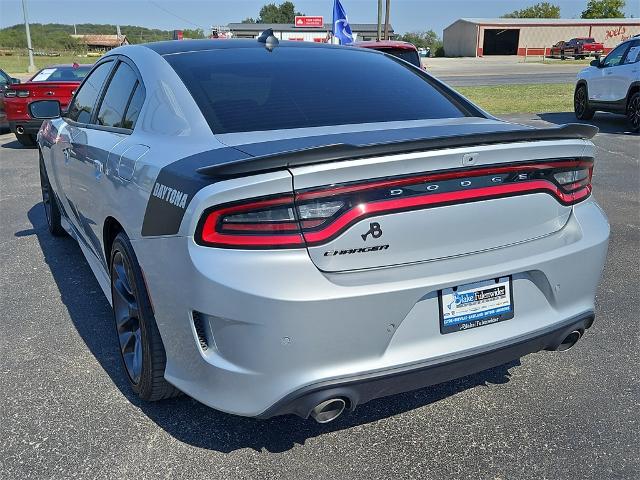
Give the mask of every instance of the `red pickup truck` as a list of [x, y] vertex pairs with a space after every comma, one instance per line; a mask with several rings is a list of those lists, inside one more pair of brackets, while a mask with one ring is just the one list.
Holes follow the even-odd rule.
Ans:
[[41, 70], [25, 83], [13, 84], [4, 89], [4, 106], [9, 127], [21, 144], [25, 146], [35, 146], [36, 135], [43, 121], [34, 119], [29, 115], [28, 106], [32, 101], [45, 99], [50, 100], [59, 100], [62, 109], [66, 109], [78, 86], [91, 68], [91, 65], [84, 65], [75, 64], [71, 65], [54, 65]]
[[568, 57], [572, 57], [576, 59], [582, 59], [588, 56], [598, 56], [604, 54], [604, 45], [589, 37], [582, 37], [580, 38], [574, 38], [568, 41], [560, 41], [551, 48], [551, 56], [558, 56], [562, 59]]

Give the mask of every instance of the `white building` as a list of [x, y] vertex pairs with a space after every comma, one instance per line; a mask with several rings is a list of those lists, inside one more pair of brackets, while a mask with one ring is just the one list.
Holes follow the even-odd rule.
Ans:
[[[323, 43], [327, 41], [328, 34], [333, 26], [329, 23], [324, 23], [322, 27], [300, 27], [293, 24], [242, 23], [232, 23], [227, 26], [233, 38], [256, 38], [266, 29], [271, 28], [277, 38], [282, 40], [303, 41], [307, 41]], [[377, 24], [350, 24], [355, 41], [375, 40], [377, 37]], [[390, 25], [390, 37], [394, 38], [393, 28]]]
[[494, 19], [472, 18], [462, 18], [445, 28], [443, 36], [445, 55], [452, 57], [472, 57], [492, 55], [525, 55], [525, 50], [532, 55], [550, 54], [550, 47], [560, 41], [581, 37], [592, 37], [598, 42], [604, 43], [606, 53], [624, 40], [640, 33], [640, 19], [522, 19], [500, 18]]

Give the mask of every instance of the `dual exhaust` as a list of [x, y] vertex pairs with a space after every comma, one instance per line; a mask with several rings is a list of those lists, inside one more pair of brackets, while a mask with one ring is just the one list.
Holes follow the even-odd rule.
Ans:
[[[312, 409], [309, 415], [317, 422], [321, 424], [325, 424], [331, 422], [339, 417], [344, 411], [347, 405], [345, 399], [341, 398], [330, 398], [319, 403]], [[583, 330], [574, 330], [566, 336], [559, 345], [554, 348], [549, 348], [549, 350], [562, 351], [566, 351], [573, 347], [580, 339], [585, 331]]]

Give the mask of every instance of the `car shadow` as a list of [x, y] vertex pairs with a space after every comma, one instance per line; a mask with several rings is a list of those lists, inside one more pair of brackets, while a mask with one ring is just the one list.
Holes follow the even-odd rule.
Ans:
[[509, 369], [521, 365], [519, 360], [473, 375], [415, 391], [375, 400], [360, 406], [353, 412], [347, 412], [332, 423], [323, 425], [291, 415], [262, 420], [235, 416], [214, 410], [184, 395], [160, 402], [143, 402], [131, 390], [120, 362], [111, 309], [76, 242], [68, 237], [52, 237], [48, 231], [42, 202], [29, 209], [28, 216], [33, 228], [14, 233], [18, 237], [35, 235], [59, 290], [61, 298], [80, 337], [122, 394], [161, 428], [180, 441], [197, 447], [226, 453], [249, 447], [257, 451], [282, 452], [303, 444], [308, 439], [329, 433], [373, 422], [429, 405], [474, 387], [506, 383], [511, 379]]
[[619, 134], [623, 134], [636, 135], [630, 131], [626, 116], [600, 112], [596, 113], [592, 120], [587, 121], [577, 120], [573, 112], [558, 112], [556, 113], [544, 113], [538, 114], [539, 118], [544, 121], [556, 124], [579, 123], [593, 125], [599, 128], [600, 133]]
[[3, 138], [0, 144], [0, 148], [15, 150], [31, 150], [37, 147], [33, 146], [35, 147], [24, 146], [14, 137], [15, 138], [11, 141], [7, 141], [5, 142]]

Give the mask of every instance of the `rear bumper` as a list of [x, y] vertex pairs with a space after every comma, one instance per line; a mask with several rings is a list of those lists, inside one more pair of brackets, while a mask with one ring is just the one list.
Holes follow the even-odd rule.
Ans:
[[258, 418], [266, 418], [286, 414], [295, 414], [306, 419], [311, 410], [322, 401], [332, 398], [346, 398], [350, 409], [374, 399], [422, 388], [469, 375], [507, 363], [529, 354], [544, 350], [555, 350], [569, 334], [575, 330], [583, 332], [590, 328], [594, 321], [594, 312], [589, 312], [530, 336], [509, 342], [490, 351], [469, 354], [455, 359], [442, 359], [437, 362], [428, 362], [400, 369], [360, 375], [325, 381], [302, 388], [288, 395], [261, 414]]
[[[264, 417], [287, 413], [308, 414], [307, 407], [321, 396], [347, 392], [352, 407], [378, 397], [430, 385], [502, 364], [526, 354], [558, 345], [572, 329], [589, 327], [593, 317], [595, 294], [607, 252], [609, 226], [601, 209], [590, 199], [575, 206], [567, 225], [554, 234], [508, 247], [412, 265], [341, 273], [320, 272], [304, 250], [250, 251], [201, 247], [188, 237], [158, 237], [131, 240], [146, 278], [167, 357], [165, 379], [207, 406], [238, 415]], [[442, 335], [439, 328], [438, 290], [507, 275], [513, 276], [514, 319], [457, 333]], [[203, 350], [200, 335], [204, 332], [207, 348]]]
[[23, 129], [23, 133], [28, 134], [37, 134], [44, 120], [35, 120], [31, 119], [27, 120], [23, 120], [9, 121], [9, 127], [12, 133], [18, 133], [18, 129], [21, 128]]

